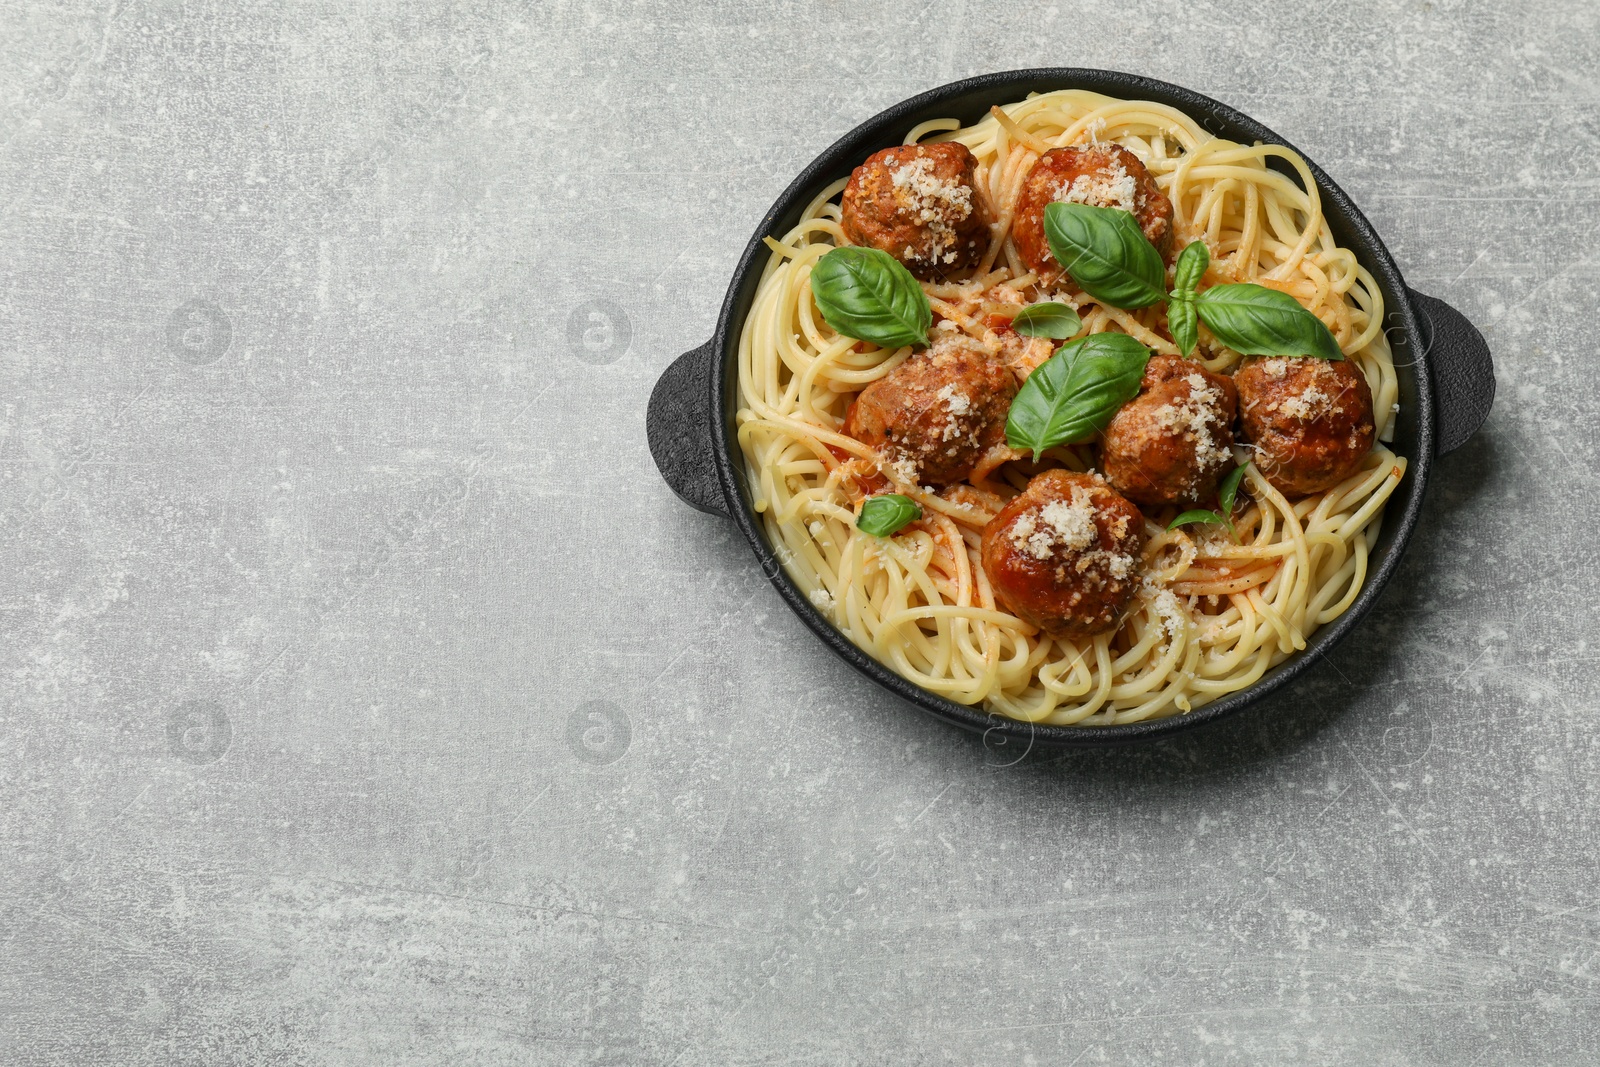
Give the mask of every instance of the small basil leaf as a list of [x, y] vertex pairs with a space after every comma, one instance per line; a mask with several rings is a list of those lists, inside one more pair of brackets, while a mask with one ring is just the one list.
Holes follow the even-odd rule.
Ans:
[[922, 509], [909, 498], [900, 494], [883, 494], [872, 497], [865, 501], [856, 522], [857, 528], [870, 535], [881, 537], [890, 536], [922, 516]]
[[1196, 240], [1187, 245], [1180, 254], [1175, 266], [1175, 283], [1174, 296], [1185, 296], [1193, 300], [1195, 291], [1209, 264], [1209, 249], [1203, 241]]
[[1219, 491], [1219, 502], [1221, 513], [1230, 519], [1240, 485], [1250, 464], [1245, 464], [1237, 467], [1222, 480]]
[[1037, 454], [1054, 445], [1084, 440], [1105, 427], [1121, 405], [1137, 394], [1150, 352], [1127, 334], [1109, 332], [1092, 335], [1062, 346], [1052, 357], [1032, 372], [1012, 401], [1005, 428], [1008, 446]]
[[841, 334], [889, 348], [911, 345], [926, 345], [933, 314], [927, 296], [908, 269], [882, 250], [843, 246], [826, 253], [811, 270], [810, 281], [813, 296], [826, 322]]
[[1013, 318], [1010, 328], [1016, 333], [1025, 336], [1064, 340], [1074, 335], [1081, 327], [1081, 320], [1077, 312], [1068, 305], [1056, 302], [1047, 302], [1032, 305], [1026, 308]]
[[1229, 525], [1226, 519], [1217, 513], [1209, 510], [1190, 510], [1181, 514], [1169, 523], [1167, 530], [1175, 529], [1180, 526], [1195, 523]]
[[1122, 309], [1141, 308], [1160, 301], [1165, 295], [1165, 271], [1160, 254], [1144, 235], [1133, 215], [1123, 210], [1060, 202], [1047, 205], [1044, 215], [1045, 234], [1053, 255], [1064, 269], [1083, 290], [1098, 301]]
[[1194, 299], [1179, 299], [1175, 293], [1168, 307], [1168, 326], [1173, 339], [1182, 354], [1186, 356], [1193, 352], [1198, 342], [1197, 315]]
[[1209, 264], [1209, 250], [1203, 241], [1196, 240], [1187, 245], [1179, 256], [1175, 268], [1175, 289], [1169, 294], [1168, 323], [1173, 340], [1184, 356], [1191, 354], [1198, 343], [1197, 314], [1195, 304], [1197, 287]]
[[1195, 300], [1199, 317], [1222, 343], [1242, 355], [1307, 356], [1335, 360], [1343, 358], [1337, 343], [1325, 325], [1291, 295], [1250, 283], [1217, 285], [1199, 294]]

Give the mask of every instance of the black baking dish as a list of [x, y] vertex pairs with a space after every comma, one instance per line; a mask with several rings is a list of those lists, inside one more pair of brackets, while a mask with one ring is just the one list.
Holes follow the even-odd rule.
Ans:
[[1248, 144], [1258, 141], [1294, 148], [1285, 139], [1235, 109], [1176, 85], [1121, 72], [1068, 68], [1048, 68], [989, 74], [945, 85], [895, 105], [857, 127], [821, 154], [784, 191], [758, 226], [735, 269], [712, 340], [672, 362], [657, 383], [650, 399], [646, 429], [654, 460], [671, 489], [694, 508], [732, 518], [750, 543], [764, 571], [792, 610], [842, 658], [881, 685], [939, 719], [966, 728], [1041, 745], [1096, 746], [1162, 737], [1228, 716], [1290, 682], [1361, 622], [1396, 569], [1420, 514], [1433, 460], [1463, 444], [1482, 423], [1492, 403], [1495, 379], [1487, 346], [1475, 328], [1453, 307], [1407, 288], [1384, 243], [1344, 192], [1308, 157], [1329, 225], [1338, 243], [1351, 248], [1375, 277], [1384, 296], [1402, 403], [1391, 446], [1410, 461], [1406, 476], [1389, 503], [1364, 588], [1344, 615], [1314, 633], [1306, 648], [1272, 669], [1256, 684], [1185, 714], [1118, 726], [1092, 727], [1031, 724], [947, 700], [904, 679], [860, 649], [816, 609], [781, 568], [755, 516], [734, 429], [737, 338], [769, 253], [761, 239], [786, 233], [822, 186], [848, 175], [869, 153], [901, 142], [908, 129], [929, 119], [953, 117], [968, 125], [984, 117], [992, 105], [1016, 102], [1032, 93], [1066, 89], [1092, 90], [1114, 98], [1152, 100], [1180, 109], [1217, 136]]

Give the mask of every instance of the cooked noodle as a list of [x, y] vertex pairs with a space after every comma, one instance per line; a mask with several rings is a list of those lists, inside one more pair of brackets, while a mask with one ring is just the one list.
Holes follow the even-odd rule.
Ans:
[[[1036, 723], [1095, 725], [1124, 723], [1185, 712], [1250, 685], [1351, 605], [1364, 581], [1386, 501], [1403, 477], [1407, 461], [1387, 450], [1398, 394], [1378, 285], [1350, 251], [1333, 243], [1310, 171], [1296, 154], [1272, 145], [1245, 146], [1211, 137], [1186, 115], [1153, 102], [1119, 101], [1081, 90], [1032, 96], [965, 128], [950, 120], [923, 123], [906, 140], [959, 140], [976, 155], [978, 195], [988, 201], [996, 237], [982, 263], [963, 279], [925, 284], [936, 315], [998, 353], [1001, 339], [986, 323], [985, 292], [1007, 285], [1026, 302], [1047, 298], [1007, 237], [1024, 178], [1042, 149], [1111, 140], [1135, 152], [1173, 204], [1176, 247], [1204, 238], [1213, 257], [1206, 283], [1253, 282], [1290, 293], [1322, 319], [1371, 385], [1378, 442], [1357, 472], [1325, 492], [1289, 502], [1252, 465], [1240, 494], [1250, 501], [1236, 521], [1236, 540], [1218, 526], [1164, 529], [1176, 510], [1150, 515], [1142, 586], [1118, 630], [1080, 641], [1052, 638], [997, 605], [979, 558], [983, 526], [1038, 471], [1055, 465], [1085, 471], [1095, 458], [1088, 446], [1054, 447], [1037, 463], [1012, 458], [944, 492], [894, 483], [924, 510], [924, 518], [890, 539], [863, 535], [854, 524], [866, 483], [887, 477], [872, 449], [838, 432], [853, 395], [909, 358], [910, 347], [888, 352], [834, 332], [816, 311], [807, 281], [811, 266], [844, 238], [837, 199], [843, 179], [823, 190], [773, 249], [740, 336], [738, 436], [764, 529], [791, 577], [853, 642], [914, 683], [952, 700]], [[1165, 308], [1120, 311], [1077, 295], [1084, 334], [1121, 329], [1158, 354], [1180, 354], [1164, 332]], [[1241, 358], [1223, 348], [1197, 352], [1208, 371], [1228, 372]], [[1266, 166], [1273, 156], [1286, 161], [1300, 182]]]

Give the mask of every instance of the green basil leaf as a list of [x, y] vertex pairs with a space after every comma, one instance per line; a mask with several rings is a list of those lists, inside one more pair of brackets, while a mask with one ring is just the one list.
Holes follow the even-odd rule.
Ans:
[[882, 250], [843, 246], [826, 253], [811, 270], [810, 281], [813, 296], [826, 322], [839, 333], [888, 348], [927, 344], [933, 314], [927, 296], [911, 273], [900, 263]]
[[1167, 530], [1175, 529], [1180, 526], [1195, 523], [1229, 525], [1226, 519], [1214, 511], [1206, 510], [1190, 510], [1179, 515], [1168, 525]]
[[1180, 254], [1175, 266], [1175, 288], [1169, 295], [1168, 326], [1174, 341], [1182, 354], [1186, 356], [1192, 353], [1198, 342], [1197, 313], [1195, 305], [1196, 288], [1209, 264], [1209, 251], [1203, 240], [1190, 242]]
[[1077, 312], [1068, 305], [1056, 302], [1046, 302], [1029, 306], [1012, 319], [1011, 328], [1015, 333], [1025, 336], [1064, 340], [1076, 334], [1081, 328], [1081, 320]]
[[1183, 355], [1188, 356], [1196, 347], [1198, 340], [1197, 317], [1195, 301], [1191, 299], [1179, 299], [1175, 293], [1168, 307], [1168, 327], [1174, 341]]
[[909, 498], [900, 494], [882, 494], [866, 499], [857, 520], [857, 528], [870, 535], [881, 537], [890, 536], [922, 516], [922, 509]]
[[1062, 267], [1086, 293], [1105, 304], [1122, 309], [1142, 308], [1165, 298], [1165, 271], [1161, 255], [1145, 236], [1132, 214], [1123, 210], [1060, 202], [1047, 205], [1044, 215], [1044, 229], [1051, 251]]
[[1005, 427], [1008, 446], [1037, 454], [1054, 445], [1084, 440], [1105, 427], [1121, 405], [1137, 394], [1150, 352], [1127, 334], [1110, 332], [1091, 335], [1065, 345], [1028, 377], [1012, 402]]
[[1343, 358], [1337, 343], [1325, 325], [1290, 295], [1250, 283], [1216, 285], [1196, 297], [1198, 316], [1222, 343], [1242, 355], [1307, 356], [1335, 360]]
[[1222, 480], [1219, 491], [1219, 502], [1221, 513], [1231, 521], [1231, 517], [1238, 490], [1249, 466], [1248, 463], [1237, 467]]
[[1189, 299], [1194, 299], [1196, 289], [1209, 264], [1209, 249], [1203, 241], [1196, 240], [1187, 245], [1180, 254], [1175, 266], [1175, 281], [1174, 296], [1185, 296]]

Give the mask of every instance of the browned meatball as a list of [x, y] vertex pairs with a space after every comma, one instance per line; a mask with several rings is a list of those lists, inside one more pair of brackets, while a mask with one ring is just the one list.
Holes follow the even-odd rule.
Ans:
[[1146, 541], [1142, 517], [1138, 509], [1095, 476], [1056, 469], [1041, 473], [988, 523], [982, 537], [982, 564], [997, 598], [1009, 611], [1053, 636], [1075, 638], [1092, 636], [1116, 627], [1139, 581], [1140, 555]]
[[1288, 496], [1302, 496], [1331, 488], [1354, 472], [1373, 445], [1375, 431], [1370, 388], [1361, 370], [1350, 360], [1275, 357], [1248, 361], [1233, 375], [1240, 401], [1244, 434], [1256, 448], [1255, 463], [1270, 484]]
[[1015, 377], [1007, 367], [991, 360], [983, 348], [963, 336], [939, 338], [929, 350], [910, 359], [862, 391], [848, 409], [842, 432], [877, 449], [896, 480], [906, 484], [944, 485], [966, 479], [985, 452], [1003, 440], [1005, 421], [1017, 389]]
[[1169, 199], [1161, 192], [1147, 170], [1132, 152], [1114, 143], [1053, 149], [1039, 158], [1025, 180], [1016, 209], [1012, 230], [1019, 254], [1028, 265], [1040, 273], [1060, 270], [1051, 252], [1044, 231], [1044, 210], [1050, 203], [1063, 201], [1126, 210], [1133, 214], [1148, 239], [1165, 255], [1171, 244], [1173, 208]]
[[1157, 355], [1148, 362], [1138, 395], [1119, 410], [1105, 429], [1100, 462], [1107, 481], [1127, 498], [1141, 505], [1191, 504], [1208, 497], [1215, 491], [1218, 479], [1232, 464], [1232, 427], [1237, 405], [1236, 389], [1229, 378], [1211, 373], [1198, 363], [1178, 357]]
[[974, 187], [975, 156], [960, 143], [943, 142], [924, 145], [904, 145], [879, 151], [854, 170], [841, 198], [843, 229], [852, 244], [880, 249], [895, 257], [918, 277], [931, 278], [977, 264], [988, 246], [991, 222]]

